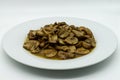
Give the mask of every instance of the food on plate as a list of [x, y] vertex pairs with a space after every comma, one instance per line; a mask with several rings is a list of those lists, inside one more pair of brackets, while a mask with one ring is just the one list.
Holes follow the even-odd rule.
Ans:
[[92, 32], [89, 28], [82, 26], [78, 27], [74, 25], [69, 25], [65, 22], [54, 22], [56, 23], [46, 25], [37, 30], [30, 30], [25, 41], [23, 45], [23, 49], [24, 48], [32, 53], [32, 54], [46, 58], [53, 59], [63, 60], [67, 59], [71, 59], [82, 56], [89, 54], [96, 46], [96, 41]]

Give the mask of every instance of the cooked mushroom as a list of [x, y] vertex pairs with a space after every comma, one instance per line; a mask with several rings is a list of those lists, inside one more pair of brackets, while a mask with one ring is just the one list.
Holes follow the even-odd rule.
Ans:
[[38, 49], [39, 45], [39, 41], [33, 40], [28, 40], [30, 41], [26, 41], [23, 46], [25, 49], [29, 50], [33, 53], [35, 53], [39, 52], [39, 47]]
[[76, 30], [72, 30], [72, 32], [76, 35], [74, 36], [79, 37], [84, 36], [84, 33]]
[[83, 47], [87, 49], [91, 48], [91, 44], [84, 41], [83, 40], [82, 45]]
[[69, 52], [59, 51], [58, 54], [59, 58], [62, 59], [73, 58], [75, 55], [74, 54]]
[[86, 34], [91, 36], [91, 38], [93, 34], [92, 34], [91, 30], [83, 26], [81, 26], [80, 25], [79, 30], [87, 32], [86, 33]]
[[95, 47], [96, 45], [95, 39], [93, 38], [89, 38], [85, 40], [85, 42], [90, 43], [92, 47]]
[[81, 46], [82, 48], [82, 41], [79, 41], [75, 46], [80, 48]]
[[57, 51], [58, 50], [66, 51], [70, 48], [67, 46], [56, 46]]
[[51, 43], [57, 43], [58, 37], [56, 34], [54, 35], [50, 35], [48, 36], [50, 44]]
[[37, 38], [36, 34], [36, 30], [30, 30], [30, 32], [28, 34], [28, 38], [31, 40], [33, 40]]
[[71, 52], [72, 53], [76, 51], [76, 47], [74, 46], [69, 46], [68, 52]]
[[67, 37], [65, 40], [66, 43], [71, 44], [77, 44], [78, 42], [78, 38], [74, 37]]
[[76, 52], [75, 53], [77, 54], [84, 55], [89, 53], [90, 51], [89, 50], [82, 47], [81, 48], [77, 48]]
[[59, 38], [58, 41], [60, 44], [65, 45], [65, 44], [64, 40]]
[[37, 37], [38, 36], [44, 36], [45, 35], [43, 31], [42, 30], [42, 29], [38, 30], [36, 32]]
[[44, 54], [45, 57], [54, 57], [57, 53], [58, 52], [54, 49], [45, 49], [41, 51], [40, 54]]

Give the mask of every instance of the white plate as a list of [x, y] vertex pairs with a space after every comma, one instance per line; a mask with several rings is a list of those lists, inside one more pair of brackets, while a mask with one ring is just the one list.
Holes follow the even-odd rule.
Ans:
[[[58, 70], [62, 70], [73, 69], [80, 68], [92, 65], [100, 62], [109, 57], [115, 50], [117, 46], [117, 40], [115, 36], [111, 30], [105, 27], [105, 26], [95, 22], [87, 20], [77, 18], [63, 17], [50, 17], [46, 18], [43, 18], [35, 20], [30, 20], [32, 21], [25, 22], [16, 26], [10, 30], [6, 33], [3, 39], [3, 48], [6, 53], [12, 58], [17, 61], [26, 65], [27, 65], [38, 68], [45, 69]], [[67, 60], [54, 60], [46, 59], [35, 56], [31, 54], [23, 48], [23, 44], [29, 30], [34, 29], [38, 29], [46, 24], [48, 24], [56, 22], [56, 21], [58, 22], [63, 21], [67, 22], [69, 24], [73, 24], [77, 26], [85, 26], [91, 29], [94, 35], [97, 42], [96, 48], [89, 54], [85, 56], [73, 59]]]

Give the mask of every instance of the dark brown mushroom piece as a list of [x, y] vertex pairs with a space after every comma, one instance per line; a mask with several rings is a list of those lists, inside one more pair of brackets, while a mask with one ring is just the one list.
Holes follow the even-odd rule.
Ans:
[[39, 43], [40, 45], [39, 41], [33, 40], [28, 40], [30, 41], [26, 41], [23, 46], [23, 47], [33, 53], [35, 53], [39, 52]]
[[37, 37], [38, 36], [44, 36], [45, 34], [42, 30], [42, 29], [38, 30], [36, 32]]
[[36, 34], [36, 30], [30, 30], [28, 34], [28, 38], [31, 40], [35, 40], [37, 38]]

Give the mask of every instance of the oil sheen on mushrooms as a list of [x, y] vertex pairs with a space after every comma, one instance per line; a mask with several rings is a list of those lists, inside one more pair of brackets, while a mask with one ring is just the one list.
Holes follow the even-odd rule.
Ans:
[[46, 25], [37, 30], [30, 30], [25, 41], [23, 45], [23, 48], [27, 50], [31, 53], [37, 56], [44, 57], [42, 58], [55, 59], [60, 60], [71, 59], [82, 56], [89, 54], [96, 46], [96, 42], [92, 32], [91, 31], [91, 30], [86, 27], [82, 26], [76, 27], [78, 26], [70, 25], [69, 25], [65, 22], [54, 22], [56, 23]]

